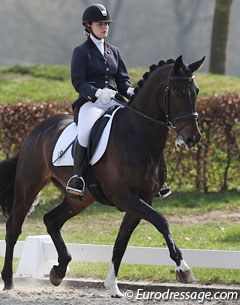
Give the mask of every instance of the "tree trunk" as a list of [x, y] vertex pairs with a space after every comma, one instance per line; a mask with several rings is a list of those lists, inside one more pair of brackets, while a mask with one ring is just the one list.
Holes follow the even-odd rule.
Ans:
[[217, 74], [225, 74], [226, 70], [226, 58], [227, 48], [228, 32], [230, 16], [232, 3], [232, 0], [216, 0], [212, 31], [211, 52], [210, 61], [210, 65], [209, 72]]

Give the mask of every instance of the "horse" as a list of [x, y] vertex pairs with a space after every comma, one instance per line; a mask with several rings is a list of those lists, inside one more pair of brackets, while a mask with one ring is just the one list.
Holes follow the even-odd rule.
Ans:
[[[199, 70], [204, 63], [205, 57], [191, 64], [185, 64], [181, 55], [175, 60], [161, 61], [157, 64], [152, 65], [139, 82], [129, 103], [117, 112], [113, 121], [106, 151], [99, 161], [88, 168], [87, 175], [93, 175], [98, 183], [104, 195], [113, 206], [125, 213], [114, 245], [112, 257], [108, 274], [104, 282], [105, 287], [109, 289], [112, 297], [124, 297], [117, 285], [117, 277], [121, 262], [131, 235], [142, 219], [149, 222], [163, 235], [169, 250], [170, 257], [176, 264], [176, 279], [183, 283], [191, 283], [194, 279], [191, 269], [185, 261], [171, 234], [168, 222], [165, 216], [158, 212], [151, 206], [153, 199], [164, 182], [163, 153], [169, 130], [173, 128], [176, 133], [175, 145], [185, 145], [188, 150], [199, 142], [201, 138], [197, 120], [198, 115], [195, 110], [195, 106], [199, 89], [194, 80], [194, 72]], [[53, 166], [52, 157], [54, 147], [60, 135], [67, 126], [73, 122], [73, 116], [66, 114], [61, 114], [47, 118], [34, 127], [24, 141], [17, 155], [0, 162], [0, 206], [7, 218], [6, 225], [6, 248], [4, 264], [1, 274], [5, 290], [13, 289], [13, 275], [12, 264], [14, 247], [21, 232], [24, 220], [38, 194], [47, 182], [51, 181], [64, 192], [63, 202], [44, 215], [43, 219], [48, 233], [51, 237], [58, 254], [58, 264], [53, 266], [50, 272], [50, 281], [54, 286], [59, 286], [66, 274], [67, 266], [71, 260], [71, 256], [61, 235], [61, 228], [67, 220], [81, 212], [96, 200], [88, 186], [81, 200], [65, 192], [65, 186], [72, 173], [72, 166], [60, 167]]]

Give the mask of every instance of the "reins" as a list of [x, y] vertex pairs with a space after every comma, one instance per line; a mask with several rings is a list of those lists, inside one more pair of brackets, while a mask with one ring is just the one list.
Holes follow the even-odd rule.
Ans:
[[198, 112], [193, 112], [189, 114], [172, 118], [170, 118], [169, 111], [169, 99], [170, 81], [173, 80], [187, 80], [192, 81], [195, 77], [194, 75], [190, 77], [168, 77], [167, 84], [165, 88], [164, 89], [164, 100], [165, 114], [166, 122], [161, 121], [153, 118], [140, 112], [134, 108], [128, 105], [126, 100], [123, 96], [118, 93], [117, 93], [115, 98], [113, 98], [116, 102], [120, 104], [148, 120], [161, 125], [170, 129], [175, 128], [175, 123], [179, 121], [186, 120], [197, 120], [198, 116]]
[[[153, 121], [155, 123], [159, 124], [163, 126], [168, 127], [168, 123], [167, 122], [163, 122], [148, 116], [149, 115], [146, 115], [132, 107], [127, 104], [128, 103], [124, 97], [118, 93], [117, 92], [116, 96], [117, 97], [112, 99], [114, 100], [118, 103], [122, 105], [126, 108], [127, 108], [141, 116], [145, 118], [146, 119]], [[124, 101], [125, 102], [120, 101], [120, 99]]]

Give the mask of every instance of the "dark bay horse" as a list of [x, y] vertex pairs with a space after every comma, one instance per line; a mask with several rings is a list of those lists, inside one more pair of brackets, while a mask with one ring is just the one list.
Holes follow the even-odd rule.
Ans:
[[[117, 276], [121, 261], [132, 233], [142, 218], [155, 226], [165, 239], [172, 259], [177, 264], [176, 277], [178, 281], [185, 283], [193, 282], [193, 276], [189, 267], [184, 260], [170, 232], [166, 218], [151, 207], [152, 201], [164, 181], [162, 161], [164, 148], [170, 127], [176, 130], [176, 144], [183, 144], [188, 148], [193, 147], [201, 138], [197, 122], [197, 115], [195, 107], [198, 91], [192, 74], [203, 66], [204, 58], [189, 65], [184, 64], [180, 55], [176, 60], [160, 61], [158, 65], [151, 66], [150, 71], [145, 74], [128, 106], [118, 111], [113, 122], [107, 150], [101, 159], [93, 166], [88, 169], [96, 178], [106, 198], [117, 208], [125, 213], [114, 247], [111, 266], [104, 285], [110, 289], [111, 295], [115, 297], [123, 297], [117, 286]], [[17, 156], [0, 163], [0, 204], [2, 209], [8, 217], [6, 225], [6, 249], [4, 265], [1, 275], [4, 282], [4, 289], [11, 289], [13, 285], [13, 277], [12, 264], [14, 247], [20, 234], [23, 222], [36, 196], [48, 181], [53, 181], [56, 186], [64, 191], [67, 182], [72, 173], [72, 167], [55, 167], [52, 163], [52, 153], [57, 140], [63, 129], [73, 121], [72, 116], [63, 114], [49, 118], [43, 121], [34, 128], [25, 140]], [[62, 203], [44, 216], [44, 222], [58, 253], [58, 265], [53, 266], [49, 276], [53, 285], [59, 285], [64, 277], [71, 257], [61, 236], [61, 228], [67, 220], [78, 214], [96, 200], [87, 188], [82, 200], [72, 197], [66, 193]]]

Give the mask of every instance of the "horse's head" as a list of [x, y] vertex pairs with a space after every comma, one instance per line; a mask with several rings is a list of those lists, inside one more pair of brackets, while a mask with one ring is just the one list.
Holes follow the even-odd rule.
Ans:
[[165, 110], [164, 111], [167, 118], [170, 124], [176, 128], [177, 136], [175, 143], [177, 146], [183, 144], [190, 149], [201, 140], [201, 135], [198, 126], [197, 119], [198, 115], [195, 111], [195, 105], [199, 89], [198, 88], [195, 83], [193, 73], [201, 68], [205, 59], [205, 57], [198, 61], [194, 63], [187, 65], [183, 64], [182, 56], [179, 56], [173, 65], [168, 77], [167, 84], [165, 88], [164, 106]]
[[152, 65], [149, 72], [146, 72], [143, 76], [143, 80], [139, 81], [138, 86], [134, 91], [135, 93], [130, 102], [131, 107], [149, 122], [154, 122], [166, 127], [174, 127], [177, 133], [175, 144], [178, 145], [184, 144], [187, 148], [191, 148], [200, 141], [201, 135], [198, 126], [197, 119], [198, 115], [195, 110], [195, 105], [198, 93], [198, 89], [195, 83], [193, 73], [201, 68], [204, 62], [205, 57], [194, 63], [187, 65], [183, 63], [182, 56], [180, 56], [175, 60], [161, 61], [156, 65]]

